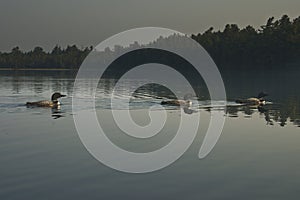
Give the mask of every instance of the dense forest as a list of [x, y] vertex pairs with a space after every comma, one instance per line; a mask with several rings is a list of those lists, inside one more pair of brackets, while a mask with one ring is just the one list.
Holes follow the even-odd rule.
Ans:
[[300, 16], [292, 21], [287, 15], [283, 15], [279, 20], [276, 20], [272, 17], [268, 19], [266, 25], [261, 26], [261, 28], [257, 30], [250, 26], [243, 29], [241, 29], [235, 24], [227, 24], [222, 32], [220, 31], [213, 31], [212, 27], [202, 34], [192, 35], [192, 38], [201, 44], [210, 54], [218, 65], [224, 68], [229, 67], [242, 67], [265, 66], [269, 68], [285, 66], [291, 64], [300, 64]]
[[45, 68], [50, 69], [75, 69], [79, 67], [84, 59], [89, 54], [93, 47], [87, 47], [83, 49], [80, 49], [75, 45], [71, 46], [67, 46], [67, 48], [63, 49], [59, 46], [55, 46], [51, 52], [46, 52], [40, 47], [35, 47], [34, 50], [27, 52], [22, 52], [19, 47], [14, 47], [11, 52], [7, 53], [0, 53], [0, 68], [24, 69], [28, 68], [33, 69], [41, 69]]
[[[215, 31], [211, 28], [201, 34], [193, 35], [191, 37], [205, 48], [217, 64], [222, 69], [233, 68], [244, 69], [257, 68], [261, 69], [268, 68], [266, 69], [280, 68], [299, 65], [300, 61], [300, 17], [291, 20], [287, 15], [283, 15], [280, 19], [276, 20], [272, 17], [267, 20], [266, 24], [262, 26], [257, 30], [250, 26], [241, 29], [235, 24], [227, 24], [223, 31]], [[9, 52], [0, 52], [0, 68], [24, 69], [29, 68], [70, 69], [77, 69], [81, 64], [85, 57], [92, 51], [92, 47], [80, 49], [75, 45], [68, 46], [64, 49], [56, 45], [51, 52], [46, 52], [40, 47], [35, 47], [33, 51], [25, 52], [21, 51], [19, 47], [15, 47]]]

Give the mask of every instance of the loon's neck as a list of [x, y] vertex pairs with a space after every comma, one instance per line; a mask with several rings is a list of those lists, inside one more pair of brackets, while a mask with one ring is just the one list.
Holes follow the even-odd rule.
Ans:
[[52, 102], [57, 105], [60, 105], [60, 102], [57, 100], [53, 100]]

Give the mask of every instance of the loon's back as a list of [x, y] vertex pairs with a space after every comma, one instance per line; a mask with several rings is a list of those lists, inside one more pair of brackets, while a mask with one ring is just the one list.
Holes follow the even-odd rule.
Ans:
[[261, 100], [257, 98], [250, 98], [246, 99], [240, 99], [236, 100], [236, 103], [239, 103], [249, 105], [258, 105], [262, 104]]
[[59, 106], [59, 102], [55, 103], [53, 101], [43, 100], [44, 101], [31, 102], [27, 102], [26, 105], [29, 106], [45, 107], [54, 107]]
[[234, 102], [239, 103], [252, 106], [260, 106], [265, 105], [265, 100], [263, 98], [266, 96], [268, 96], [268, 94], [264, 92], [260, 92], [257, 97], [254, 97], [246, 99], [239, 99]]
[[187, 101], [183, 100], [170, 100], [168, 101], [163, 101], [162, 100], [161, 105], [165, 105], [178, 106], [191, 106], [192, 102], [188, 100]]

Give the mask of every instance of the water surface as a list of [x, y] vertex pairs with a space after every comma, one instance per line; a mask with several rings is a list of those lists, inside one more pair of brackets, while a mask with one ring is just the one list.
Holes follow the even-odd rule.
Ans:
[[[110, 169], [97, 161], [89, 154], [79, 139], [74, 125], [71, 101], [74, 79], [74, 75], [67, 72], [55, 73], [0, 73], [0, 111], [1, 115], [0, 130], [0, 199], [160, 199], [299, 199], [300, 168], [300, 128], [300, 112], [299, 71], [287, 71], [264, 74], [234, 72], [222, 73], [228, 95], [227, 108], [210, 108], [204, 86], [198, 85], [204, 94], [199, 100], [200, 106], [192, 106], [191, 110], [201, 114], [199, 131], [193, 144], [181, 158], [171, 165], [161, 170], [146, 174], [127, 174]], [[161, 133], [147, 141], [133, 139], [124, 135], [114, 124], [109, 115], [110, 109], [107, 93], [113, 80], [108, 79], [101, 82], [106, 86], [98, 89], [96, 97], [96, 106], [98, 117], [104, 119], [110, 139], [121, 147], [130, 151], [145, 152], [161, 148], [173, 138], [179, 123], [181, 112], [177, 107], [167, 107], [168, 121]], [[131, 99], [130, 107], [133, 119], [140, 125], [146, 125], [149, 121], [148, 108], [159, 103], [164, 99], [172, 98], [172, 94], [154, 85], [139, 89]], [[209, 122], [211, 109], [221, 109], [227, 118], [221, 137], [214, 149], [205, 159], [199, 160], [198, 153]], [[35, 108], [27, 108], [24, 102], [50, 98], [55, 90], [68, 95], [61, 100], [62, 104], [61, 109]], [[236, 105], [234, 99], [252, 96], [263, 90], [271, 94], [267, 98], [269, 104], [262, 109]], [[128, 80], [122, 91], [118, 91], [118, 99], [127, 99], [126, 88], [133, 87], [140, 80]], [[82, 98], [86, 98], [91, 91], [87, 83], [82, 83]], [[117, 109], [123, 109], [121, 104]]]

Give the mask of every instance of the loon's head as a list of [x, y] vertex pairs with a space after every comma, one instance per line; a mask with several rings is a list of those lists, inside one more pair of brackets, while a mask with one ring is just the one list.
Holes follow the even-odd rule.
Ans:
[[67, 96], [57, 92], [53, 94], [51, 98], [51, 101], [56, 102], [57, 102], [59, 98]]
[[258, 99], [262, 99], [264, 97], [268, 96], [268, 94], [264, 92], [260, 92], [257, 97]]
[[190, 101], [190, 99], [194, 96], [191, 94], [185, 94], [183, 98], [184, 100], [189, 101]]
[[266, 103], [265, 99], [263, 98], [269, 95], [268, 94], [264, 92], [260, 92], [257, 97], [258, 98], [260, 102], [258, 103], [261, 105], [265, 105]]
[[191, 106], [192, 104], [191, 98], [194, 97], [190, 94], [186, 94], [184, 97], [185, 102], [185, 106]]

